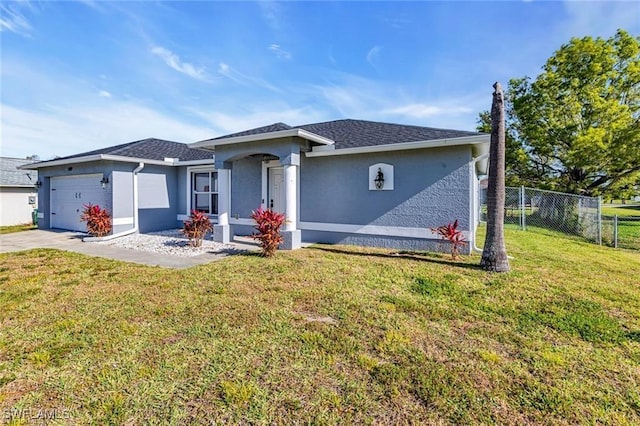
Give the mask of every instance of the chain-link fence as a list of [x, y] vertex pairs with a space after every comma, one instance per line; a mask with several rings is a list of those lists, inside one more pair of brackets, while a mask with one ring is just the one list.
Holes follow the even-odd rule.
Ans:
[[602, 243], [618, 248], [640, 249], [640, 216], [602, 216]]
[[[591, 197], [523, 187], [506, 187], [505, 194], [505, 224], [515, 224], [524, 230], [531, 228], [542, 228], [580, 237], [598, 244], [605, 244], [617, 247], [640, 249], [640, 218], [620, 217], [610, 217], [601, 215], [601, 198]], [[486, 187], [480, 192], [480, 220], [486, 220]]]

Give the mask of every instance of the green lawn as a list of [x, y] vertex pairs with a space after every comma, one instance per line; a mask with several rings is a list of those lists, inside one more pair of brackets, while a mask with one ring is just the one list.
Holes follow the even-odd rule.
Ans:
[[128, 264], [47, 249], [0, 255], [0, 415], [13, 424], [28, 423], [27, 414], [55, 414], [62, 424], [318, 423], [323, 424], [367, 423], [488, 424], [640, 424], [640, 255], [635, 251], [616, 250], [546, 233], [506, 230], [513, 271], [508, 274], [490, 274], [477, 269], [478, 255], [452, 263], [447, 255], [394, 253], [384, 250], [339, 246], [315, 246], [266, 259], [253, 255], [237, 256], [205, 266], [179, 271]]
[[35, 229], [37, 229], [37, 226], [30, 223], [26, 224], [25, 224], [6, 226], [0, 226], [0, 234], [4, 234], [25, 231]]
[[602, 214], [608, 216], [613, 216], [618, 215], [619, 217], [632, 216], [640, 217], [640, 205], [611, 205], [603, 204], [601, 208]]

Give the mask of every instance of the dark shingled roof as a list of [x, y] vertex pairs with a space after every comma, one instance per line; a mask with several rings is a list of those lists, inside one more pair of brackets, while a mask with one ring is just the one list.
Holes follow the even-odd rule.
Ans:
[[95, 155], [108, 155], [128, 157], [139, 159], [154, 160], [162, 161], [166, 158], [177, 158], [181, 161], [212, 159], [213, 155], [211, 151], [189, 148], [187, 144], [152, 138], [141, 140], [91, 151], [55, 159], [54, 161], [77, 158]]
[[299, 128], [335, 141], [335, 149], [340, 149], [400, 143], [444, 139], [478, 135], [483, 133], [408, 125], [348, 119], [302, 125], [292, 127], [282, 123], [278, 123], [216, 138], [214, 140], [240, 136], [253, 135], [283, 130]]
[[37, 171], [23, 170], [19, 170], [18, 167], [24, 165], [33, 163], [35, 161], [29, 160], [4, 157], [0, 157], [0, 186], [15, 187], [32, 187], [37, 181]]
[[278, 122], [273, 124], [261, 127], [239, 132], [218, 137], [213, 139], [214, 140], [227, 138], [261, 134], [293, 129], [294, 128], [282, 122]]

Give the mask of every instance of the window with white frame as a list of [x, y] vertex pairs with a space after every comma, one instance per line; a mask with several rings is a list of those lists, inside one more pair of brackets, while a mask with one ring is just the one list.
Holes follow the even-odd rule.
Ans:
[[201, 211], [213, 215], [218, 214], [218, 185], [217, 172], [213, 171], [195, 171], [191, 173], [191, 209]]

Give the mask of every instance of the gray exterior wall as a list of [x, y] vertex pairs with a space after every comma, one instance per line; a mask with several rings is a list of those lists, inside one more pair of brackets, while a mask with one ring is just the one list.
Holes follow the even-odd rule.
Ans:
[[[55, 177], [99, 173], [110, 175], [113, 168], [113, 162], [104, 162], [97, 161], [59, 166], [42, 168], [38, 169], [38, 173], [39, 179], [43, 184], [38, 191], [38, 210], [39, 216], [38, 227], [42, 229], [48, 229], [51, 227], [50, 220], [50, 195], [51, 193], [50, 178]], [[112, 200], [111, 191], [111, 185], [105, 189], [109, 193], [107, 197], [110, 201]], [[106, 208], [112, 209], [111, 205]]]
[[179, 188], [178, 185], [178, 172], [177, 168], [167, 166], [147, 165], [138, 175], [139, 209], [139, 230], [143, 233], [175, 228], [177, 215], [179, 210], [178, 197]]
[[231, 206], [230, 213], [232, 217], [247, 218], [251, 216], [251, 212], [259, 207], [262, 201], [261, 197], [262, 163], [260, 159], [250, 157], [233, 162], [231, 176]]
[[[177, 167], [177, 214], [182, 215], [189, 215], [190, 213], [187, 208], [187, 201], [190, 197], [190, 195], [187, 191], [188, 181], [190, 178], [187, 171], [188, 170], [186, 166]], [[182, 227], [182, 223], [180, 220], [178, 227]]]
[[[132, 163], [105, 161], [97, 161], [44, 168], [39, 169], [39, 178], [43, 184], [38, 192], [39, 228], [50, 229], [50, 181], [52, 177], [99, 173], [106, 175], [109, 179], [109, 183], [106, 188], [108, 201], [108, 208], [112, 213], [113, 219], [133, 218], [134, 214], [133, 181], [133, 171], [139, 163]], [[141, 232], [148, 232], [166, 229], [175, 227], [178, 210], [178, 169], [170, 166], [148, 165], [139, 173], [139, 228]], [[133, 228], [133, 223], [113, 226], [113, 233], [119, 233]]]
[[[467, 146], [456, 147], [310, 158], [301, 156], [300, 179], [300, 222], [309, 222], [402, 227], [428, 229], [459, 220], [461, 231], [471, 230], [470, 204], [471, 178], [470, 173], [471, 149]], [[303, 241], [364, 245], [408, 249], [443, 250], [443, 244], [434, 234], [433, 239], [396, 237], [305, 230], [301, 225]], [[386, 163], [394, 166], [394, 190], [386, 191], [368, 190], [368, 167], [377, 163]]]

